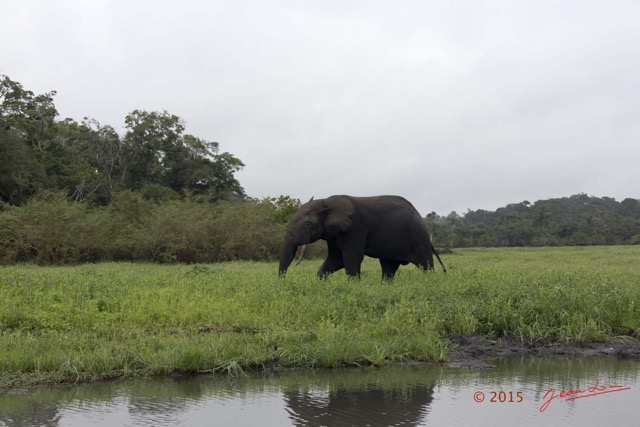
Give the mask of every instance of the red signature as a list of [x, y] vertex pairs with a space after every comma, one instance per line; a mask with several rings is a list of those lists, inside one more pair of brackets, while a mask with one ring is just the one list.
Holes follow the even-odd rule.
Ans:
[[628, 390], [630, 390], [630, 387], [626, 387], [619, 385], [599, 385], [599, 380], [596, 380], [596, 384], [586, 389], [568, 390], [569, 391], [561, 390], [558, 392], [552, 388], [547, 391], [543, 397], [543, 400], [546, 399], [539, 409], [540, 412], [544, 412], [549, 406], [552, 401], [557, 398], [563, 399], [566, 401], [571, 401], [582, 398]]

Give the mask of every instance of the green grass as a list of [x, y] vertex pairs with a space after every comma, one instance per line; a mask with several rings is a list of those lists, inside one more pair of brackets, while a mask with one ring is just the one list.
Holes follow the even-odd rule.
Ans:
[[379, 280], [380, 270], [376, 260], [365, 261], [362, 280], [348, 280], [342, 271], [321, 282], [314, 276], [320, 260], [307, 260], [290, 270], [285, 280], [278, 280], [276, 263], [237, 262], [205, 265], [166, 265], [113, 263], [58, 267], [26, 265], [0, 266], [0, 388], [43, 382], [84, 381], [142, 375], [160, 375], [175, 372], [224, 372], [236, 375], [246, 369], [261, 368], [275, 362], [287, 367], [335, 367], [349, 365], [379, 365], [401, 361], [445, 361], [448, 351], [447, 335], [477, 334], [496, 337], [505, 336], [556, 343], [629, 339], [628, 333], [640, 330], [640, 247], [615, 247], [498, 249], [464, 249], [443, 257], [450, 272], [435, 271], [424, 275], [413, 267], [402, 267], [393, 283]]

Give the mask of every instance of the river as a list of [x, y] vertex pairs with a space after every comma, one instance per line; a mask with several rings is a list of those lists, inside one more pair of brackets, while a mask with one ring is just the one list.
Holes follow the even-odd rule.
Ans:
[[495, 368], [487, 370], [473, 370], [426, 364], [378, 368], [285, 371], [273, 373], [250, 374], [236, 378], [214, 375], [205, 375], [176, 378], [142, 379], [14, 391], [0, 395], [0, 426], [236, 426], [493, 426], [577, 425], [584, 427], [605, 425], [618, 426], [638, 426], [640, 417], [636, 412], [640, 406], [640, 361], [609, 358], [546, 358], [522, 357], [491, 360]]

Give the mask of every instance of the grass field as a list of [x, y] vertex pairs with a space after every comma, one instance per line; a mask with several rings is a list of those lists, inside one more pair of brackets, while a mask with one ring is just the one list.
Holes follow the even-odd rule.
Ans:
[[559, 343], [627, 340], [640, 329], [640, 246], [612, 247], [494, 249], [463, 249], [442, 257], [450, 272], [444, 274], [440, 268], [425, 275], [412, 266], [402, 267], [393, 282], [381, 282], [378, 261], [366, 259], [361, 280], [348, 280], [342, 271], [321, 282], [314, 275], [321, 260], [307, 260], [290, 270], [285, 280], [278, 280], [276, 263], [237, 262], [202, 265], [168, 265], [113, 263], [58, 267], [23, 265], [0, 267], [0, 388], [32, 384], [94, 380], [140, 375], [159, 375], [177, 372], [225, 372], [236, 374], [245, 369], [268, 367], [274, 364], [290, 367], [333, 367], [346, 365], [381, 364], [410, 360], [441, 361], [448, 357], [447, 335], [475, 334]]

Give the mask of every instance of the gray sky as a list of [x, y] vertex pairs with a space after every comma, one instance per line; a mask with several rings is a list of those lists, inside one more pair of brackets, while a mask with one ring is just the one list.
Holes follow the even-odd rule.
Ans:
[[211, 1], [99, 1], [1, 0], [0, 5], [0, 72], [37, 94], [56, 89], [55, 103], [62, 118], [93, 118], [124, 133], [124, 118], [132, 110], [167, 111], [184, 119], [187, 133], [219, 143], [222, 151], [230, 151], [247, 165], [237, 176], [249, 196], [260, 198], [285, 194], [307, 201], [312, 196], [398, 194], [410, 199], [423, 215], [435, 211], [442, 215], [476, 209], [492, 210], [508, 204], [584, 193], [617, 198], [640, 198], [640, 2], [636, 0], [490, 1], [259, 0]]

